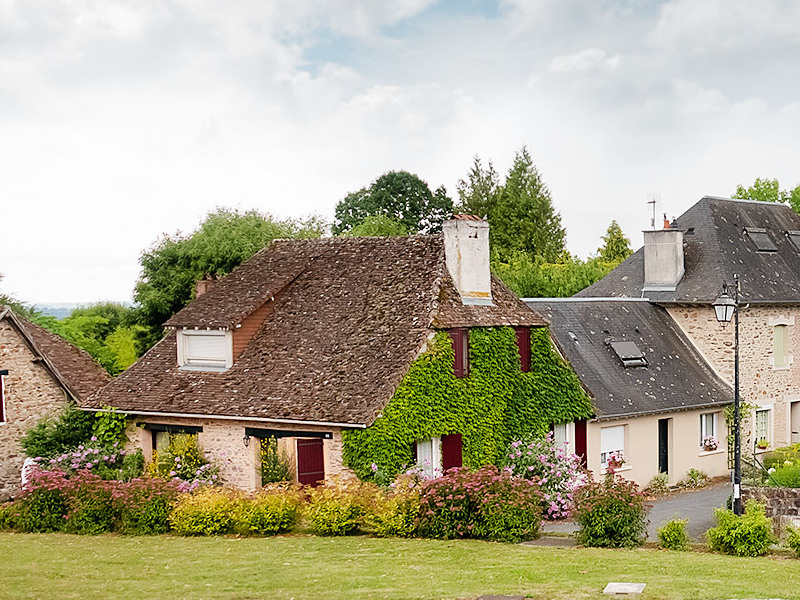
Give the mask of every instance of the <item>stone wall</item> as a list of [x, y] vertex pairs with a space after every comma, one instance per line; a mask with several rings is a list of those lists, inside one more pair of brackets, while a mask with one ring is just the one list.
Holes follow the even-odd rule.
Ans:
[[784, 538], [787, 534], [787, 527], [800, 528], [800, 488], [756, 487], [742, 487], [742, 499], [743, 505], [750, 499], [754, 499], [765, 505], [765, 514], [772, 519], [775, 533], [780, 538]]
[[[221, 480], [225, 484], [252, 491], [260, 487], [259, 470], [259, 444], [257, 439], [251, 439], [246, 447], [244, 443], [245, 427], [293, 431], [298, 430], [312, 432], [333, 432], [333, 439], [323, 441], [325, 478], [336, 475], [347, 476], [354, 476], [352, 472], [342, 464], [342, 454], [341, 430], [337, 428], [312, 425], [289, 425], [265, 422], [218, 419], [186, 418], [173, 417], [163, 418], [149, 416], [138, 418], [132, 417], [128, 430], [128, 449], [141, 448], [148, 462], [152, 457], [152, 433], [148, 430], [136, 426], [137, 423], [151, 423], [196, 426], [204, 428], [198, 435], [198, 441], [207, 457], [220, 467]], [[293, 443], [295, 438], [282, 438], [282, 447]], [[289, 458], [294, 460], [295, 452], [286, 452]], [[296, 474], [296, 465], [292, 468]]]
[[1, 320], [0, 325], [0, 369], [6, 369], [10, 372], [4, 379], [5, 422], [0, 423], [0, 502], [19, 494], [19, 490], [22, 465], [26, 456], [20, 444], [20, 438], [42, 418], [59, 412], [66, 406], [67, 395], [43, 364], [30, 349], [18, 332], [8, 320]]
[[[794, 323], [800, 324], [800, 308], [792, 305], [780, 306], [765, 306], [751, 305], [740, 310], [740, 389], [741, 399], [749, 403], [771, 408], [771, 442], [774, 448], [791, 444], [790, 416], [792, 402], [800, 402], [800, 333]], [[669, 307], [669, 313], [717, 373], [732, 386], [734, 378], [734, 327], [732, 323], [723, 328], [716, 319], [712, 307]], [[790, 366], [786, 367], [775, 367], [773, 359], [773, 329], [776, 324], [788, 324]], [[745, 434], [743, 450], [746, 454], [752, 452], [752, 439], [748, 442]], [[794, 410], [800, 410], [800, 403]]]

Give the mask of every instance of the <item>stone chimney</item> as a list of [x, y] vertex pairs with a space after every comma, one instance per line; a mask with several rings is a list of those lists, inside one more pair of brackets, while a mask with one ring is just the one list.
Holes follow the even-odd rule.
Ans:
[[644, 279], [643, 292], [654, 291], [675, 291], [677, 285], [681, 280], [685, 272], [683, 244], [683, 232], [678, 229], [674, 220], [671, 225], [665, 218], [665, 229], [644, 231]]
[[491, 276], [489, 258], [489, 224], [484, 220], [475, 216], [459, 214], [443, 224], [446, 262], [448, 270], [465, 305], [492, 305], [491, 288]]
[[214, 275], [206, 274], [203, 279], [198, 280], [196, 283], [196, 291], [195, 298], [199, 297], [205, 293], [209, 291], [217, 284], [218, 280]]

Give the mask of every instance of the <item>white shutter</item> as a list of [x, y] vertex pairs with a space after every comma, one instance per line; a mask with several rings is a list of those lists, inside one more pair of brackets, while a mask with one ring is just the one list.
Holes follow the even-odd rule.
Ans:
[[608, 456], [613, 452], [621, 452], [624, 456], [624, 448], [625, 426], [616, 426], [614, 427], [606, 427], [601, 429], [601, 463], [606, 464]]
[[230, 358], [232, 352], [231, 337], [224, 332], [218, 331], [184, 331], [180, 337], [182, 353], [179, 353], [179, 365], [190, 367], [208, 367], [214, 369], [224, 369], [229, 366]]

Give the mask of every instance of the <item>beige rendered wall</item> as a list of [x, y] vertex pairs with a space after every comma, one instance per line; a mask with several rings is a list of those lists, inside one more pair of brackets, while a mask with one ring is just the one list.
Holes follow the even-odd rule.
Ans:
[[[246, 427], [282, 430], [299, 430], [313, 432], [333, 432], [333, 439], [323, 441], [325, 478], [335, 475], [349, 476], [353, 473], [342, 464], [341, 428], [306, 425], [289, 426], [275, 423], [216, 419], [133, 417], [128, 429], [129, 449], [142, 447], [146, 460], [151, 460], [152, 432], [135, 425], [142, 422], [179, 425], [201, 426], [203, 430], [198, 436], [198, 440], [207, 457], [219, 466], [222, 483], [250, 491], [260, 488], [259, 459], [259, 445], [256, 439], [251, 439], [249, 446], [245, 446], [243, 440]], [[290, 451], [288, 444], [293, 442], [293, 438], [283, 438], [280, 443], [284, 450]], [[295, 461], [295, 452], [286, 452]]]
[[[792, 403], [800, 400], [800, 307], [791, 305], [779, 306], [765, 306], [752, 305], [740, 309], [740, 392], [742, 401], [772, 409], [770, 413], [771, 444], [776, 448], [790, 443], [790, 419]], [[712, 307], [676, 307], [668, 309], [669, 313], [721, 377], [733, 386], [734, 374], [734, 327], [732, 323], [723, 328], [717, 321]], [[773, 329], [776, 324], [786, 324], [788, 329], [790, 362], [788, 367], [775, 367], [773, 359]], [[752, 452], [753, 446], [748, 426], [744, 428], [743, 452]], [[800, 404], [795, 404], [795, 411], [800, 410]]]
[[67, 398], [66, 393], [51, 375], [42, 362], [35, 361], [36, 357], [10, 323], [3, 319], [0, 323], [0, 369], [6, 369], [10, 372], [4, 378], [5, 423], [0, 423], [0, 501], [6, 500], [19, 493], [22, 465], [26, 456], [20, 444], [20, 438], [42, 418], [59, 412], [66, 406]]
[[[669, 419], [669, 455], [668, 470], [670, 486], [684, 477], [689, 469], [696, 468], [713, 477], [728, 475], [727, 456], [724, 440], [725, 421], [722, 410], [706, 409], [606, 421], [595, 421], [587, 424], [588, 467], [594, 474], [596, 479], [601, 479], [604, 473], [600, 463], [601, 428], [625, 425], [625, 454], [626, 464], [617, 472], [625, 478], [645, 487], [658, 472], [658, 419]], [[700, 413], [717, 412], [718, 436], [724, 438], [717, 451], [706, 452], [700, 446]]]

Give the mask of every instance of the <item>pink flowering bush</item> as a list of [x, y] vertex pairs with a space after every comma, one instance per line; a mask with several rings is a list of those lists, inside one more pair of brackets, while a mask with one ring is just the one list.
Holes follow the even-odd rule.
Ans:
[[175, 481], [144, 477], [134, 479], [128, 482], [114, 485], [111, 489], [112, 504], [117, 516], [114, 530], [120, 533], [132, 535], [161, 534], [169, 531], [169, 515], [173, 506], [180, 494], [180, 484]]
[[515, 476], [535, 481], [539, 486], [542, 496], [544, 519], [561, 519], [570, 517], [573, 504], [573, 492], [586, 478], [578, 456], [567, 451], [565, 445], [553, 441], [552, 433], [548, 433], [545, 437], [532, 437], [512, 442], [503, 465]]
[[451, 469], [444, 476], [422, 483], [420, 502], [419, 532], [422, 536], [442, 539], [471, 538], [511, 542], [517, 542], [538, 537], [541, 521], [541, 496], [537, 484], [531, 480], [514, 476], [510, 472], [490, 465], [473, 471], [466, 468]]
[[34, 460], [40, 469], [63, 472], [70, 475], [83, 470], [87, 470], [96, 474], [103, 479], [112, 479], [127, 480], [141, 475], [144, 465], [143, 457], [140, 450], [131, 454], [126, 453], [117, 441], [111, 444], [102, 444], [95, 435], [87, 444], [80, 444], [74, 450], [55, 455], [49, 458], [35, 457]]

